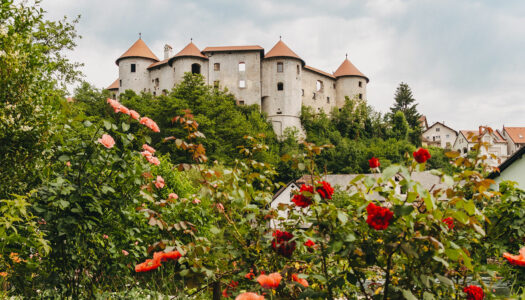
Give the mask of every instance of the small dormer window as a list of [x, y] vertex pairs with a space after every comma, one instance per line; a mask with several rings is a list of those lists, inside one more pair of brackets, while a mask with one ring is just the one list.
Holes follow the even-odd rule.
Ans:
[[440, 128], [436, 128], [436, 132], [440, 132]]
[[136, 72], [136, 64], [131, 64], [131, 71], [132, 73]]

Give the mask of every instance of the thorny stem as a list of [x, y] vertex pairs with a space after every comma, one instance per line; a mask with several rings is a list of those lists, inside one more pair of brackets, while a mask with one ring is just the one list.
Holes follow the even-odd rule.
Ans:
[[392, 265], [392, 258], [394, 254], [399, 248], [401, 244], [400, 242], [396, 247], [389, 255], [387, 261], [386, 277], [385, 284], [385, 288], [383, 300], [384, 298], [384, 300], [388, 299], [388, 295], [389, 287], [391, 279], [390, 276], [390, 272]]
[[[329, 296], [329, 299], [333, 299], [333, 294], [332, 289], [329, 283], [329, 276], [327, 270], [326, 253], [325, 249], [326, 250], [324, 241], [322, 240], [320, 244], [321, 244], [323, 267], [323, 272], [325, 276], [327, 283], [328, 292]], [[316, 210], [316, 214], [317, 222], [320, 223], [318, 212]], [[324, 239], [324, 235], [323, 233], [323, 238]]]

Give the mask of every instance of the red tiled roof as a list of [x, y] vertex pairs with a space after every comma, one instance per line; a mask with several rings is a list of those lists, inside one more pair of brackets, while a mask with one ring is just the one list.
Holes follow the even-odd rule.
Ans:
[[304, 61], [294, 52], [281, 40], [279, 40], [270, 51], [266, 54], [264, 58], [281, 57], [290, 57], [295, 58], [301, 60], [304, 65]]
[[153, 63], [146, 68], [149, 69], [163, 65], [168, 63], [169, 59], [164, 59], [164, 60], [157, 62]]
[[214, 52], [235, 51], [265, 51], [263, 50], [265, 49], [258, 45], [248, 45], [244, 46], [224, 46], [206, 47], [206, 48], [201, 51], [203, 52]]
[[112, 90], [119, 89], [119, 79], [117, 79], [106, 89], [108, 90]]
[[141, 38], [139, 38], [129, 49], [116, 60], [116, 64], [118, 65], [120, 60], [124, 58], [131, 57], [139, 57], [151, 59], [155, 61], [159, 61], [159, 60], [155, 55], [149, 48]]
[[349, 76], [355, 76], [362, 77], [366, 79], [367, 83], [369, 82], [369, 79], [362, 73], [347, 59], [345, 59], [338, 69], [334, 72], [334, 76], [338, 78], [338, 77]]
[[196, 45], [192, 42], [189, 43], [189, 44], [184, 47], [181, 51], [177, 53], [174, 57], [183, 57], [190, 56], [197, 57], [201, 58], [208, 59], [205, 55], [203, 55]]
[[525, 127], [504, 127], [504, 131], [506, 131], [508, 135], [514, 143], [525, 143]]
[[335, 77], [331, 74], [318, 69], [312, 67], [307, 65], [305, 65], [304, 68], [311, 71], [315, 72], [328, 77], [335, 79]]

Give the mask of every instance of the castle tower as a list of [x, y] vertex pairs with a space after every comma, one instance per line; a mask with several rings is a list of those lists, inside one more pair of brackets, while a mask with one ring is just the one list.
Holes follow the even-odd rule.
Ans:
[[116, 60], [116, 63], [119, 68], [119, 93], [121, 93], [128, 89], [132, 90], [138, 93], [146, 91], [149, 86], [149, 78], [148, 65], [160, 61], [140, 37], [129, 49]]
[[174, 80], [174, 85], [180, 83], [183, 79], [185, 72], [197, 73], [203, 75], [205, 79], [205, 83], [208, 84], [208, 57], [202, 54], [198, 47], [192, 42], [188, 43], [181, 51], [168, 60], [168, 64], [173, 68]]
[[345, 102], [345, 97], [347, 96], [351, 99], [358, 98], [366, 101], [366, 86], [369, 81], [369, 79], [362, 73], [346, 58], [336, 71], [333, 73], [336, 78], [336, 107], [342, 107]]
[[295, 53], [280, 39], [271, 50], [266, 54], [262, 63], [262, 80], [263, 78], [261, 106], [263, 112], [267, 113], [268, 117], [271, 121], [275, 132], [279, 137], [283, 134], [285, 129], [289, 127], [295, 127], [301, 131], [300, 117], [302, 102], [301, 86], [302, 78], [302, 68], [306, 63]]

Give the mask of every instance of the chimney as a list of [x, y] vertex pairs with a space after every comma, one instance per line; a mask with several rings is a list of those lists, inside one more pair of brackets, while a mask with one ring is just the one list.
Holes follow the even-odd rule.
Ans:
[[170, 45], [166, 44], [164, 47], [164, 59], [167, 59], [171, 57], [172, 53], [172, 47]]

